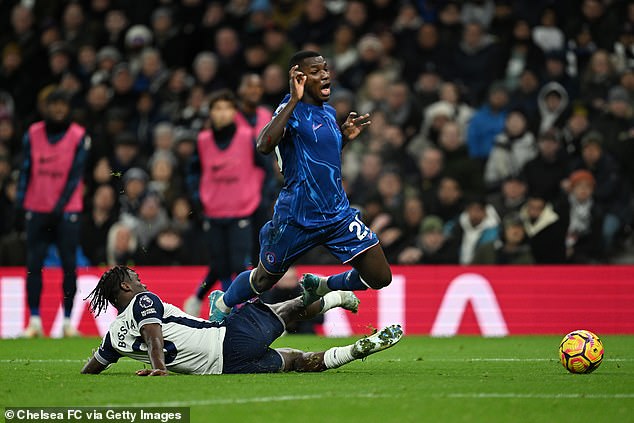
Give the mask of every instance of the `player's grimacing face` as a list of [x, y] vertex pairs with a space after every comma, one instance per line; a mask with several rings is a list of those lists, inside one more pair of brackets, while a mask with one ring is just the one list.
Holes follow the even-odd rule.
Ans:
[[128, 273], [130, 280], [129, 285], [136, 291], [143, 291], [147, 290], [147, 289], [146, 285], [142, 284], [140, 278], [136, 272], [129, 270], [128, 269]]
[[330, 94], [330, 73], [325, 59], [321, 56], [305, 58], [301, 64], [300, 69], [306, 76], [305, 91], [309, 96], [317, 102], [322, 103], [329, 100]]

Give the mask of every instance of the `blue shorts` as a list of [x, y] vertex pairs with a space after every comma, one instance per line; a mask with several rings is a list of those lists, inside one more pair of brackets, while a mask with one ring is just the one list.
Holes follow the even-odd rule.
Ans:
[[358, 210], [351, 208], [348, 216], [336, 222], [317, 228], [303, 228], [290, 223], [278, 222], [275, 218], [264, 225], [259, 234], [260, 246], [260, 260], [268, 272], [275, 273], [285, 273], [288, 269], [299, 257], [315, 247], [321, 245], [325, 246], [329, 252], [343, 263], [347, 263], [359, 255], [379, 243], [378, 237], [360, 219]]
[[285, 329], [284, 325], [279, 317], [266, 305], [258, 300], [246, 304], [236, 312], [230, 314], [226, 319], [226, 331], [223, 346], [223, 373], [227, 374], [264, 373], [273, 373], [282, 371], [283, 361], [279, 353], [270, 347], [271, 343], [281, 336]]

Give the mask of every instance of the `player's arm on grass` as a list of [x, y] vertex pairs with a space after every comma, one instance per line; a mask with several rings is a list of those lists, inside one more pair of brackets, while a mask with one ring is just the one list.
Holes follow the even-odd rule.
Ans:
[[136, 374], [140, 376], [164, 376], [168, 374], [165, 362], [165, 357], [163, 349], [164, 345], [163, 335], [161, 325], [157, 323], [150, 323], [141, 327], [140, 331], [148, 349], [148, 354], [152, 368], [150, 369], [142, 369], [137, 371]]
[[343, 138], [343, 146], [347, 145], [347, 143], [353, 140], [358, 137], [365, 128], [371, 124], [369, 112], [359, 117], [356, 112], [350, 112], [346, 120], [342, 125], [341, 130]]
[[109, 331], [105, 336], [99, 348], [94, 351], [93, 355], [90, 359], [84, 366], [81, 371], [82, 374], [98, 374], [105, 370], [109, 365], [117, 362], [122, 355], [113, 347]]
[[90, 359], [84, 366], [81, 371], [82, 374], [98, 374], [105, 370], [108, 366], [101, 363], [94, 356], [90, 358]]
[[296, 106], [302, 98], [304, 94], [304, 87], [306, 82], [307, 76], [299, 70], [299, 65], [294, 65], [289, 72], [290, 100], [278, 110], [272, 119], [260, 132], [256, 141], [258, 151], [263, 154], [270, 154], [280, 142], [284, 134], [285, 129]]

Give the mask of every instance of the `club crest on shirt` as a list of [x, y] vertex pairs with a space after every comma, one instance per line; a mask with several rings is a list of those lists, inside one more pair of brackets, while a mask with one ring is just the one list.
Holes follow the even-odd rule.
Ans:
[[153, 305], [153, 301], [152, 300], [149, 296], [145, 295], [139, 299], [139, 305], [143, 308], [148, 308], [152, 306]]
[[266, 252], [264, 253], [265, 259], [269, 264], [274, 264], [276, 261], [276, 257], [274, 253], [272, 252]]

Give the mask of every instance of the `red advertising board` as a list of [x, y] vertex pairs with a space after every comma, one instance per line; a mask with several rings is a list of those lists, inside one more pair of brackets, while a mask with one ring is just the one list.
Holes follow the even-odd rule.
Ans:
[[[563, 334], [575, 329], [583, 328], [602, 334], [634, 334], [634, 267], [624, 266], [478, 267], [444, 266], [393, 266], [393, 284], [380, 291], [358, 292], [362, 306], [357, 314], [335, 309], [328, 312], [321, 331], [328, 336], [343, 336], [368, 332], [368, 327], [377, 327], [393, 323], [402, 323], [407, 334], [421, 334], [437, 336], [450, 336], [458, 334], [475, 334], [487, 336], [500, 336], [520, 334]], [[15, 337], [22, 331], [28, 319], [28, 310], [26, 305], [25, 272], [24, 268], [0, 268], [0, 338]], [[194, 290], [206, 272], [205, 267], [141, 267], [136, 269], [147, 286], [165, 301], [180, 306]], [[87, 311], [86, 303], [82, 301], [94, 287], [103, 269], [89, 268], [79, 270], [78, 291], [71, 320], [85, 335], [102, 335], [114, 317], [114, 309], [96, 319]], [[60, 336], [62, 321], [61, 296], [61, 269], [46, 269], [44, 273], [41, 313], [46, 333], [52, 336]], [[344, 266], [297, 266], [297, 273], [309, 272], [326, 275], [347, 270]]]

